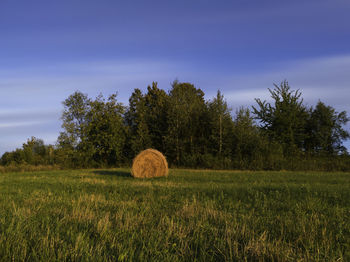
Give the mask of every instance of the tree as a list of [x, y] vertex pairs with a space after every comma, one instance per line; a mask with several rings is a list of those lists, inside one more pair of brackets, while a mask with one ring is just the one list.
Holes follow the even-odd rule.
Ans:
[[210, 100], [208, 104], [210, 123], [210, 134], [209, 138], [210, 142], [211, 153], [218, 156], [227, 156], [231, 154], [231, 144], [233, 127], [233, 123], [231, 115], [230, 110], [223, 96], [219, 90], [218, 90], [215, 98], [211, 102]]
[[292, 90], [290, 88], [287, 81], [284, 81], [278, 86], [274, 83], [274, 90], [268, 89], [274, 102], [272, 104], [265, 101], [261, 101], [260, 99], [255, 99], [259, 107], [253, 107], [253, 112], [260, 123], [261, 127], [271, 139], [281, 143], [285, 155], [294, 155], [298, 149], [302, 150], [304, 145], [305, 135], [305, 127], [308, 116], [307, 108], [303, 104], [303, 100], [301, 97], [301, 92]]
[[88, 161], [86, 158], [86, 153], [81, 150], [79, 150], [79, 146], [84, 137], [84, 130], [87, 124], [86, 119], [87, 114], [90, 110], [90, 105], [91, 101], [86, 94], [84, 94], [79, 91], [75, 91], [75, 92], [62, 102], [64, 109], [61, 117], [63, 130], [60, 134], [57, 141], [57, 148], [58, 148], [56, 157], [59, 162], [66, 166], [73, 167], [80, 167], [84, 165], [87, 165]]
[[64, 111], [61, 118], [63, 121], [62, 126], [64, 130], [60, 135], [58, 139], [58, 148], [56, 156], [57, 160], [65, 165], [75, 167], [88, 167], [92, 165], [114, 165], [121, 162], [123, 158], [122, 153], [125, 142], [125, 129], [123, 121], [124, 108], [121, 104], [117, 102], [116, 94], [111, 95], [106, 102], [101, 94], [94, 100], [89, 99], [86, 95], [76, 91], [63, 102], [64, 107]]
[[42, 164], [47, 164], [46, 157], [48, 150], [46, 146], [44, 145], [44, 141], [35, 137], [31, 137], [31, 139], [28, 139], [26, 144], [25, 142], [22, 147], [23, 149], [24, 155], [24, 159], [26, 163], [35, 165]]
[[119, 164], [123, 161], [123, 152], [126, 136], [126, 131], [123, 122], [124, 106], [116, 100], [117, 94], [112, 94], [106, 102], [102, 95], [98, 96], [95, 100], [90, 102], [89, 108], [90, 108], [86, 115], [86, 126], [84, 130], [84, 136], [82, 137], [82, 141], [79, 148], [85, 152], [94, 163], [101, 165], [110, 165], [108, 166]]
[[326, 106], [323, 102], [319, 101], [314, 109], [310, 108], [310, 115], [309, 119], [307, 123], [307, 132], [308, 136], [306, 140], [305, 145], [307, 151], [312, 153], [334, 155], [346, 152], [346, 148], [343, 146], [342, 142], [350, 137], [350, 133], [343, 128], [349, 120], [345, 111], [337, 113], [334, 108], [330, 106]]
[[153, 81], [152, 86], [148, 86], [147, 90], [147, 94], [145, 96], [145, 101], [146, 113], [145, 117], [148, 127], [148, 131], [150, 138], [152, 147], [162, 152], [166, 152], [165, 138], [167, 134], [168, 128], [168, 120], [167, 116], [168, 104], [169, 97], [164, 90], [159, 89], [157, 83]]
[[27, 142], [22, 144], [22, 148], [18, 148], [14, 151], [4, 153], [1, 159], [0, 163], [3, 165], [12, 165], [12, 164], [16, 165], [20, 164], [37, 165], [44, 165], [53, 164], [53, 145], [45, 145], [43, 140], [32, 136], [30, 139], [27, 139]]
[[233, 138], [233, 142], [232, 146], [233, 152], [233, 158], [235, 163], [235, 167], [241, 169], [245, 169], [249, 168], [251, 169], [262, 168], [264, 155], [264, 149], [266, 152], [266, 142], [264, 138], [260, 133], [258, 127], [255, 125], [254, 120], [248, 108], [241, 107], [237, 110], [234, 122], [234, 126], [232, 134]]
[[140, 89], [135, 89], [130, 98], [129, 99], [129, 106], [127, 111], [125, 115], [125, 121], [128, 127], [129, 150], [130, 158], [132, 158], [141, 151], [151, 146], [151, 141], [147, 122], [146, 117], [147, 112], [146, 111], [145, 98]]
[[76, 91], [65, 100], [63, 102], [64, 110], [61, 117], [62, 122], [62, 127], [64, 131], [60, 133], [58, 140], [60, 146], [72, 147], [74, 149], [76, 148], [83, 137], [84, 128], [86, 124], [86, 116], [90, 109], [90, 104], [91, 100], [87, 96], [87, 95], [80, 92]]
[[191, 83], [180, 83], [177, 81], [173, 81], [172, 88], [169, 93], [168, 124], [168, 130], [166, 139], [167, 143], [167, 156], [178, 165], [184, 165], [185, 163], [189, 165], [196, 165], [195, 161], [198, 159], [205, 149], [208, 132], [207, 126], [203, 125], [207, 119], [206, 114], [207, 109], [204, 98], [203, 90], [195, 88]]

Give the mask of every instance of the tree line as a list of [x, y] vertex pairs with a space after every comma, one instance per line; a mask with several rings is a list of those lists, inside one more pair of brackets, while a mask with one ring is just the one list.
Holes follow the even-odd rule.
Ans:
[[129, 99], [129, 105], [125, 106], [117, 100], [117, 94], [113, 94], [106, 98], [100, 95], [94, 99], [89, 98], [86, 94], [76, 91], [63, 101], [62, 130], [55, 145], [45, 145], [41, 139], [33, 137], [23, 144], [23, 147], [12, 152], [6, 152], [0, 159], [2, 165], [17, 165], [21, 164], [38, 165], [56, 165], [67, 168], [110, 167], [130, 165], [134, 157], [143, 149], [154, 148], [164, 153], [171, 167], [268, 170], [286, 169], [291, 170], [350, 170], [350, 157], [343, 143], [350, 135], [345, 127], [349, 119], [345, 111], [339, 113], [334, 108], [319, 101], [315, 107], [309, 107], [305, 105], [300, 91], [291, 89], [286, 80], [269, 90], [272, 103], [257, 98], [252, 109], [241, 107], [233, 114], [220, 90], [212, 100], [205, 100], [203, 91], [192, 84], [174, 81], [169, 92], [160, 89], [154, 81], [144, 94], [140, 89], [135, 89]]

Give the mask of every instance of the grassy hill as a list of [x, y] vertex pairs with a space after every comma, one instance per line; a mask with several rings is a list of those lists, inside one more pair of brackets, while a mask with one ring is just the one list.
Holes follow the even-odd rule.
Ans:
[[170, 170], [170, 177], [145, 180], [131, 178], [128, 169], [104, 170], [50, 171], [0, 174], [0, 261], [147, 261], [252, 261], [350, 261], [350, 173], [260, 172], [181, 170]]

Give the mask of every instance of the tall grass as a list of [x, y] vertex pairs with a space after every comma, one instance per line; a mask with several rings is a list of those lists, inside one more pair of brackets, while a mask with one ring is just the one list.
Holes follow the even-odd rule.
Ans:
[[255, 172], [182, 170], [170, 170], [169, 177], [146, 180], [132, 179], [127, 169], [108, 170], [50, 171], [0, 174], [0, 261], [187, 261], [350, 261], [350, 173]]
[[60, 166], [56, 165], [38, 165], [20, 164], [10, 164], [12, 165], [8, 165], [4, 166], [0, 165], [0, 173], [19, 172], [28, 172], [41, 171], [58, 170], [62, 169]]

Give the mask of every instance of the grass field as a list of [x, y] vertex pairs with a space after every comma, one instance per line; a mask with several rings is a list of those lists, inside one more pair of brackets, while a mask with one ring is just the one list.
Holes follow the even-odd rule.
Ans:
[[146, 180], [131, 178], [127, 169], [103, 170], [50, 171], [0, 174], [0, 261], [215, 261], [350, 261], [350, 173], [260, 172], [171, 170], [169, 177]]

